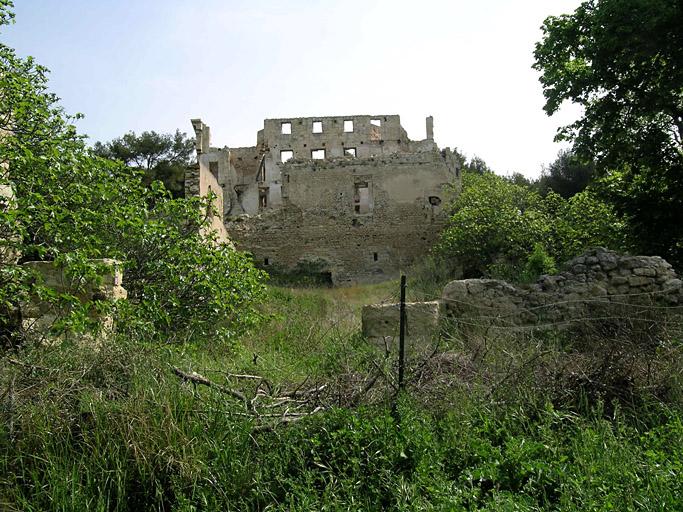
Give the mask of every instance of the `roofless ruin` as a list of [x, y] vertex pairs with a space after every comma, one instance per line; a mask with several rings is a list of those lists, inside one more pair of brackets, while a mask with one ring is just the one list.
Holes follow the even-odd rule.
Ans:
[[397, 115], [358, 115], [346, 116], [266, 119], [253, 147], [211, 147], [209, 127], [199, 119], [191, 120], [196, 136], [197, 164], [186, 175], [186, 195], [215, 194], [219, 218], [214, 220], [214, 227], [229, 237], [238, 249], [251, 252], [256, 262], [271, 271], [312, 273], [336, 285], [380, 281], [396, 275], [400, 270], [426, 254], [446, 222], [445, 203], [460, 187], [460, 172], [455, 154], [448, 148], [440, 150], [434, 141], [432, 116], [426, 118], [426, 137], [422, 140], [410, 140]]

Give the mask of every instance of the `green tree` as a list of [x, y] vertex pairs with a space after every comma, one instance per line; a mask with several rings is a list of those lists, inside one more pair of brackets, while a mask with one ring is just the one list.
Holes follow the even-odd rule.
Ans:
[[[0, 140], [0, 162], [9, 164], [9, 172], [0, 176], [0, 185], [12, 185], [16, 192], [15, 204], [0, 209], [0, 226], [13, 226], [17, 235], [4, 240], [5, 248], [19, 250], [24, 260], [55, 260], [77, 279], [98, 272], [93, 258], [111, 257], [122, 260], [125, 266], [124, 285], [129, 291], [129, 300], [121, 304], [121, 327], [137, 340], [185, 341], [214, 339], [231, 335], [251, 326], [259, 318], [255, 308], [263, 292], [262, 273], [254, 268], [246, 256], [217, 241], [209, 230], [208, 199], [173, 199], [158, 183], [146, 188], [142, 183], [140, 171], [93, 154], [59, 105], [57, 96], [49, 92], [45, 68], [35, 64], [33, 60], [18, 58], [10, 47], [0, 44], [0, 126], [5, 132]], [[28, 279], [21, 266], [2, 261], [0, 265], [0, 307], [10, 307], [37, 286]], [[0, 19], [8, 19], [11, 2], [1, 2]]]
[[513, 172], [512, 174], [506, 177], [507, 180], [516, 185], [522, 186], [528, 188], [533, 188], [534, 182], [528, 179], [525, 175], [520, 172]]
[[566, 199], [584, 190], [589, 184], [594, 173], [594, 165], [583, 161], [570, 150], [563, 150], [558, 153], [557, 159], [544, 169], [536, 184], [537, 188], [542, 195], [546, 195], [551, 190]]
[[604, 246], [618, 251], [629, 248], [625, 222], [617, 215], [612, 206], [599, 198], [590, 188], [566, 200], [551, 190], [544, 198], [526, 185], [520, 185], [492, 173], [478, 174], [468, 172], [463, 174], [463, 190], [450, 207], [450, 219], [437, 248], [439, 254], [460, 264], [466, 277], [488, 276], [516, 280], [530, 280], [541, 271], [551, 271], [555, 261], [564, 262], [595, 246]]
[[144, 183], [148, 185], [155, 180], [161, 181], [174, 197], [184, 197], [184, 174], [192, 159], [195, 141], [177, 129], [174, 134], [160, 134], [154, 131], [145, 131], [138, 135], [132, 131], [107, 143], [96, 142], [93, 149], [96, 154], [102, 157], [122, 161], [125, 165], [144, 171]]
[[491, 168], [488, 165], [483, 159], [475, 155], [468, 161], [464, 168], [467, 172], [468, 171], [480, 174], [488, 173], [492, 172]]
[[575, 122], [559, 130], [556, 139], [573, 141], [576, 155], [594, 163], [601, 180], [600, 190], [630, 221], [641, 251], [658, 253], [679, 265], [683, 264], [683, 182], [683, 34], [681, 27], [683, 4], [678, 0], [589, 0], [583, 2], [572, 14], [547, 18], [543, 25], [543, 38], [536, 46], [534, 68], [540, 72], [546, 103], [544, 109], [551, 116], [567, 100], [583, 107], [583, 115]]
[[466, 172], [463, 176], [463, 191], [451, 206], [449, 223], [442, 234], [438, 250], [441, 255], [454, 259], [462, 266], [465, 277], [474, 277], [484, 275], [495, 275], [508, 278], [513, 277], [519, 270], [535, 243], [548, 238], [550, 231], [550, 220], [543, 208], [541, 197], [524, 186], [517, 185], [495, 174]]

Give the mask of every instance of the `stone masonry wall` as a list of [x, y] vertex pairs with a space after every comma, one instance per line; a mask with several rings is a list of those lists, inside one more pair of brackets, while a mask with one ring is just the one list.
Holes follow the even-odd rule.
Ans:
[[[648, 317], [649, 312], [655, 311], [678, 315], [683, 315], [683, 282], [670, 265], [660, 257], [623, 255], [601, 248], [596, 248], [566, 263], [564, 270], [556, 275], [545, 275], [530, 286], [515, 286], [502, 280], [482, 279], [453, 280], [443, 290], [439, 313], [442, 317], [458, 320], [465, 326], [508, 328], [533, 327], [562, 327], [601, 319], [634, 320]], [[379, 308], [398, 308], [394, 305], [366, 305], [363, 310], [363, 332], [372, 337], [395, 336], [397, 321], [385, 322], [385, 318], [375, 312]], [[425, 309], [416, 308], [424, 316]]]
[[634, 306], [655, 306], [668, 308], [672, 311], [683, 305], [683, 291], [682, 282], [670, 265], [658, 256], [627, 256], [603, 249], [597, 248], [568, 262], [565, 266], [565, 270], [556, 275], [542, 277], [529, 287], [517, 287], [503, 281], [474, 279], [450, 282], [444, 289], [442, 298], [446, 315], [458, 318], [476, 318], [478, 323], [502, 326], [532, 325], [546, 323], [568, 323], [607, 316], [632, 315]]
[[218, 159], [216, 155], [211, 155], [209, 144], [209, 127], [205, 125], [199, 120], [192, 120], [196, 135], [196, 147], [198, 158], [196, 163], [186, 170], [185, 177], [185, 193], [187, 197], [204, 197], [214, 195], [212, 206], [215, 211], [210, 224], [211, 229], [217, 233], [219, 241], [228, 242], [229, 238], [223, 221], [224, 207], [224, 190], [222, 177], [219, 173]]
[[[282, 165], [283, 189], [283, 208], [265, 211], [256, 216], [227, 223], [227, 227], [237, 247], [251, 252], [259, 264], [275, 269], [290, 270], [312, 268], [319, 272], [329, 273], [334, 284], [380, 281], [392, 276], [428, 252], [447, 220], [443, 208], [452, 192], [448, 185], [455, 179], [439, 151], [413, 155], [395, 155], [370, 159], [339, 158], [325, 161], [295, 160]], [[354, 208], [355, 186], [359, 183], [368, 184], [370, 211], [359, 214]]]
[[[79, 287], [74, 284], [61, 268], [55, 266], [54, 262], [37, 261], [27, 262], [22, 265], [33, 272], [40, 284], [52, 290], [58, 294], [66, 293], [75, 296], [83, 304], [95, 301], [115, 302], [127, 298], [127, 292], [122, 286], [123, 274], [120, 262], [111, 259], [93, 260], [93, 262], [101, 264], [105, 271], [97, 282], [93, 281]], [[44, 301], [37, 297], [33, 297], [21, 305], [21, 313], [23, 329], [28, 338], [44, 339], [51, 327], [58, 318], [68, 313], [50, 302]], [[101, 327], [100, 339], [106, 337], [113, 328], [113, 319], [106, 314], [93, 313], [92, 319], [98, 322]]]
[[347, 116], [276, 119], [266, 119], [254, 147], [218, 148], [210, 146], [210, 129], [199, 119], [192, 120], [196, 135], [197, 165], [186, 174], [186, 195], [192, 196], [214, 191], [219, 197], [216, 203], [230, 238], [238, 249], [252, 252], [257, 263], [270, 271], [314, 273], [335, 284], [382, 281], [428, 253], [447, 219], [443, 209], [450, 196], [457, 194], [460, 177], [457, 159], [451, 149], [439, 150], [433, 139], [433, 119], [427, 118], [427, 139], [411, 142], [397, 115], [355, 115]]
[[[378, 338], [387, 337], [398, 338], [399, 334], [400, 304], [377, 304], [365, 306], [362, 311], [362, 321], [363, 335], [370, 338]], [[437, 301], [425, 302], [406, 303], [406, 337], [413, 339], [419, 337], [429, 337], [438, 332], [440, 316], [441, 303]]]

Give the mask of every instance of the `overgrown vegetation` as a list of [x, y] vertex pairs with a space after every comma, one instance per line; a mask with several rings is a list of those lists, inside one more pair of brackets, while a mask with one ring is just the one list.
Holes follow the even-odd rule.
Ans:
[[628, 227], [609, 204], [603, 201], [589, 188], [566, 199], [551, 191], [543, 197], [531, 187], [519, 184], [490, 172], [476, 173], [469, 171], [463, 173], [463, 191], [451, 206], [449, 224], [442, 234], [437, 253], [442, 259], [451, 260], [460, 265], [465, 277], [489, 276], [515, 280], [532, 280], [539, 276], [528, 271], [543, 271], [544, 267], [526, 265], [533, 252], [538, 255], [541, 251], [558, 262], [565, 262], [594, 245], [620, 250], [629, 248]]
[[[16, 198], [11, 205], [1, 208], [0, 222], [3, 232], [3, 250], [21, 254], [21, 262], [35, 260], [56, 261], [76, 283], [96, 275], [101, 269], [91, 259], [114, 258], [123, 262], [129, 299], [122, 308], [120, 322], [134, 339], [169, 341], [205, 341], [236, 334], [253, 324], [259, 318], [255, 308], [263, 293], [262, 274], [254, 268], [247, 257], [218, 242], [208, 230], [211, 212], [209, 199], [173, 199], [159, 182], [147, 189], [142, 182], [140, 171], [96, 156], [87, 148], [53, 94], [48, 92], [47, 70], [28, 59], [19, 59], [12, 49], [2, 45], [0, 49], [0, 114], [2, 137], [0, 144], [0, 161], [9, 164], [9, 171], [2, 174], [0, 184], [14, 188]], [[0, 309], [10, 311], [30, 294], [47, 295], [23, 267], [5, 262], [0, 267]], [[62, 326], [75, 330], [86, 327], [77, 311]], [[61, 296], [52, 300], [78, 302], [75, 298]], [[6, 14], [9, 5], [6, 1], [0, 8]]]
[[603, 195], [628, 221], [636, 235], [638, 251], [659, 254], [680, 267], [683, 261], [683, 240], [680, 227], [683, 217], [683, 116], [683, 36], [680, 29], [683, 7], [677, 0], [589, 0], [581, 3], [574, 13], [546, 19], [542, 28], [545, 35], [536, 46], [534, 68], [540, 72], [546, 100], [545, 111], [552, 116], [566, 100], [580, 105], [584, 112], [577, 121], [559, 130], [557, 139], [571, 141], [576, 155], [589, 162], [594, 162]]
[[[407, 390], [394, 407], [396, 359], [357, 335], [359, 305], [388, 298], [396, 282], [362, 289], [272, 290], [267, 304], [268, 322], [235, 349], [217, 345], [210, 350], [186, 347], [167, 352], [152, 344], [112, 344], [97, 353], [65, 346], [26, 351], [5, 359], [1, 385], [13, 399], [3, 408], [1, 501], [6, 509], [121, 510], [314, 510], [347, 508], [399, 510], [449, 509], [460, 510], [572, 510], [615, 509], [675, 510], [680, 506], [683, 427], [680, 411], [681, 333], [659, 331], [657, 348], [647, 344], [638, 325], [615, 332], [598, 327], [563, 334], [460, 331], [451, 326], [437, 344], [409, 345]], [[170, 370], [171, 366], [199, 372], [214, 382], [240, 390], [250, 399], [272, 388], [280, 392], [330, 386], [318, 403], [324, 410], [274, 430], [254, 429], [261, 423], [236, 399], [215, 388], [181, 381]], [[379, 376], [353, 408], [347, 400], [365, 390], [371, 376]]]
[[[672, 309], [649, 305], [628, 306], [606, 319], [598, 313], [573, 329], [503, 330], [459, 321], [444, 325], [439, 335], [409, 343], [406, 391], [397, 392], [395, 351], [389, 341], [370, 342], [359, 333], [359, 309], [362, 304], [396, 301], [398, 283], [342, 288], [264, 288], [261, 275], [245, 257], [206, 234], [209, 201], [174, 199], [158, 184], [145, 188], [138, 171], [91, 154], [47, 89], [45, 70], [0, 44], [0, 114], [10, 132], [0, 140], [0, 158], [11, 165], [3, 184], [12, 182], [18, 197], [0, 210], [3, 250], [20, 250], [23, 259], [55, 260], [78, 280], [99, 273], [91, 258], [116, 257], [125, 262], [129, 300], [118, 307], [116, 334], [99, 347], [70, 342], [35, 345], [20, 339], [2, 349], [0, 369], [0, 507], [4, 510], [551, 510], [680, 510], [683, 496], [683, 336], [681, 320]], [[474, 159], [465, 175], [465, 188], [441, 243], [442, 261], [435, 256], [412, 271], [408, 300], [433, 299], [459, 264], [473, 274], [504, 275], [528, 281], [590, 245], [627, 246], [628, 225], [590, 187], [574, 194], [539, 193], [525, 180], [495, 177], [481, 159]], [[0, 266], [0, 309], [6, 329], [7, 313], [36, 288], [18, 264]], [[0, 0], [0, 22], [11, 20], [10, 2]], [[301, 269], [317, 277], [325, 268], [314, 265]], [[68, 328], [76, 329], [83, 316], [76, 315]]]

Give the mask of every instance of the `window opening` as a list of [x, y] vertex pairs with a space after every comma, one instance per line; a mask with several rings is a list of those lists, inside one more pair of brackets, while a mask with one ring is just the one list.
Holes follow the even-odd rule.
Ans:
[[355, 157], [357, 156], [356, 152], [356, 148], [352, 147], [350, 148], [345, 148], [344, 151], [344, 155], [347, 156]]
[[281, 150], [280, 153], [281, 158], [281, 162], [284, 163], [293, 158], [293, 150]]
[[381, 120], [379, 119], [371, 119], [370, 122], [371, 125], [379, 127], [381, 126]]
[[259, 190], [259, 207], [262, 208], [267, 208], [268, 200], [267, 201], [268, 192], [268, 188], [264, 188]]
[[325, 149], [316, 149], [311, 151], [311, 158], [314, 159], [325, 159]]
[[429, 203], [433, 206], [439, 206], [441, 203], [441, 199], [437, 196], [429, 196]]
[[258, 179], [257, 181], [261, 182], [265, 182], [265, 177], [266, 173], [265, 170], [265, 165], [261, 165], [259, 169], [258, 175]]
[[312, 132], [313, 133], [321, 133], [323, 132], [322, 121], [313, 121]]
[[375, 252], [373, 254], [373, 259], [375, 262], [378, 261], [378, 254], [379, 253]]
[[344, 132], [349, 133], [350, 133], [354, 131], [354, 127], [353, 120], [344, 120]]
[[354, 212], [357, 214], [365, 214], [370, 213], [371, 209], [370, 202], [370, 191], [368, 182], [358, 182], [354, 184]]
[[209, 169], [216, 179], [218, 179], [218, 162], [216, 161], [212, 161], [210, 162], [209, 163]]
[[291, 134], [291, 122], [282, 122], [281, 125], [281, 134]]

